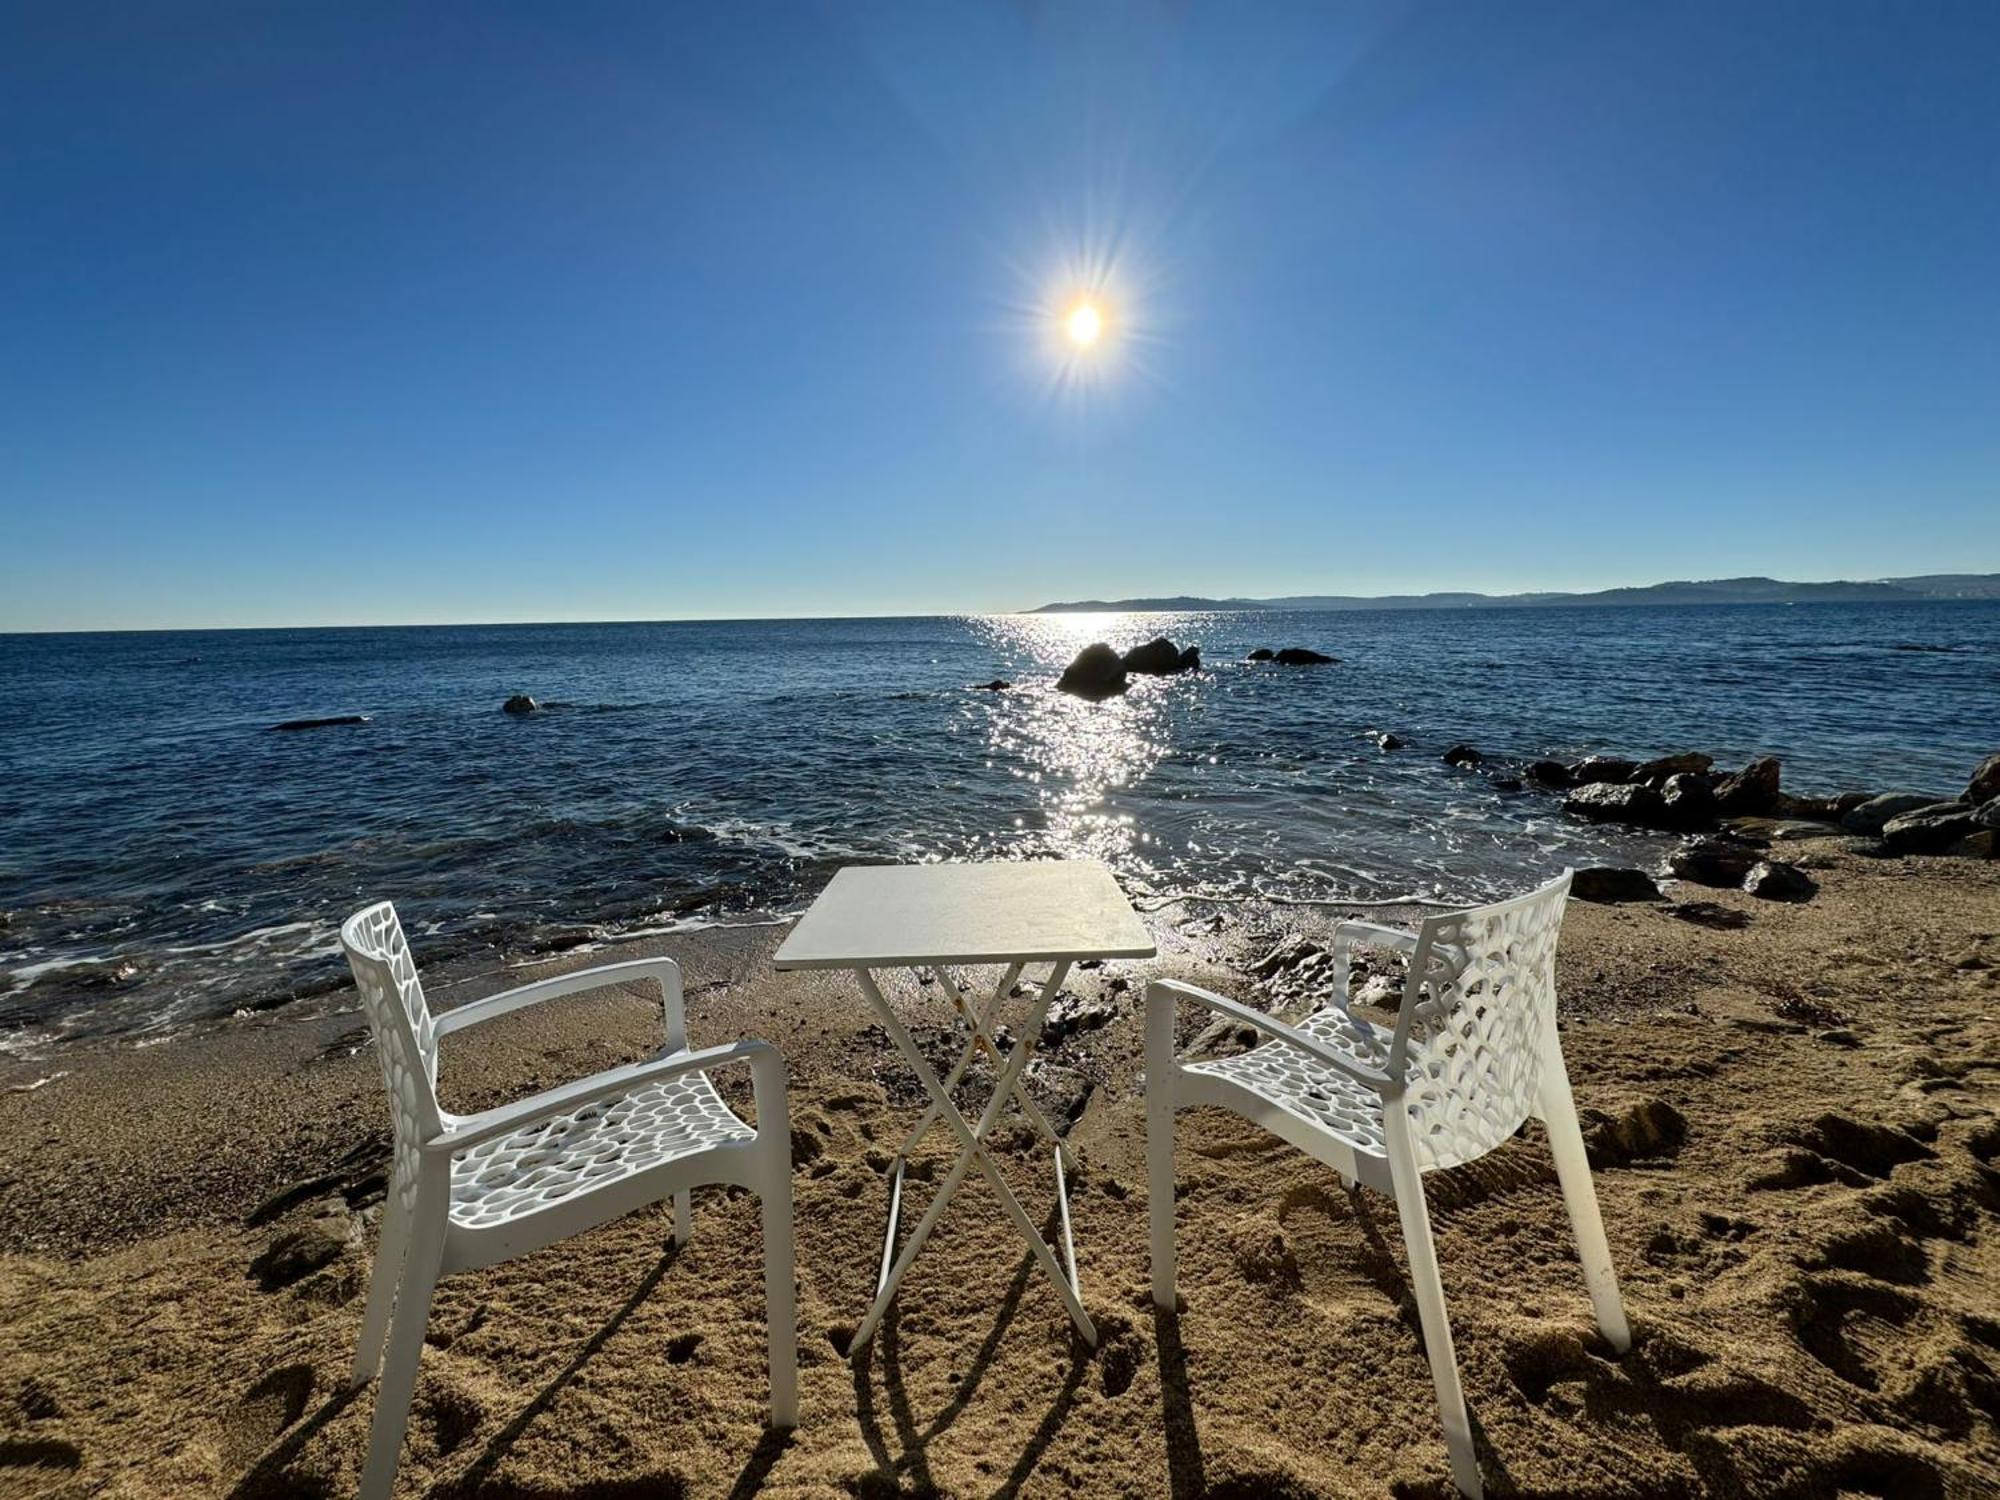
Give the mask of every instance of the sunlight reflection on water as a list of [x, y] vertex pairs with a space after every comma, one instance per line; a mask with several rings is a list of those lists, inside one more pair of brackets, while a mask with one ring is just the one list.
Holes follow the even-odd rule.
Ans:
[[[1504, 796], [1476, 777], [1458, 778], [1440, 806], [1435, 765], [1382, 752], [1335, 679], [1316, 672], [1254, 667], [1225, 656], [1200, 674], [1155, 678], [1134, 675], [1128, 693], [1096, 704], [1045, 689], [1082, 646], [1102, 640], [1122, 650], [1164, 632], [1183, 642], [1210, 636], [1207, 617], [1103, 613], [973, 618], [967, 622], [1019, 676], [1047, 674], [1024, 692], [981, 694], [954, 718], [954, 731], [982, 738], [988, 766], [1032, 787], [1035, 811], [1002, 833], [972, 839], [984, 857], [1092, 857], [1112, 864], [1133, 891], [1177, 895], [1323, 897], [1340, 892], [1429, 896], [1469, 893], [1468, 854], [1480, 874], [1543, 854], [1558, 862], [1588, 853], [1600, 835], [1554, 815], [1553, 804]], [[1384, 841], [1380, 829], [1400, 824], [1394, 841]], [[1421, 820], [1408, 812], [1421, 802], [1431, 809]]]

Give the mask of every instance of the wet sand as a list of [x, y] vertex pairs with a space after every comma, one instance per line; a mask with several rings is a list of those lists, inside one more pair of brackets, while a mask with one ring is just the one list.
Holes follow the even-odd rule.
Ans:
[[[873, 1288], [889, 1158], [921, 1096], [841, 975], [774, 975], [775, 927], [683, 934], [646, 944], [683, 961], [696, 1043], [759, 1034], [787, 1053], [795, 1134], [803, 1427], [786, 1441], [767, 1435], [756, 1204], [720, 1191], [697, 1193], [695, 1242], [670, 1252], [663, 1212], [641, 1212], [565, 1245], [439, 1287], [398, 1494], [493, 1497], [1022, 1495], [1449, 1496], [1452, 1492], [1393, 1209], [1229, 1115], [1186, 1114], [1178, 1133], [1183, 1315], [1156, 1319], [1149, 1300], [1138, 992], [1150, 975], [1185, 976], [1258, 1004], [1310, 1001], [1303, 981], [1260, 987], [1247, 966], [1288, 932], [1323, 929], [1340, 910], [1236, 907], [1153, 912], [1162, 958], [1079, 973], [1068, 989], [1112, 1001], [1117, 1018], [1054, 1049], [1035, 1071], [1037, 1097], [1074, 1122], [1073, 1213], [1086, 1300], [1106, 1337], [1088, 1352], [983, 1185], [968, 1181], [871, 1348], [855, 1363], [839, 1355]], [[1801, 907], [1679, 887], [1705, 924], [1656, 906], [1571, 906], [1559, 966], [1567, 1051], [1637, 1346], [1617, 1359], [1596, 1336], [1539, 1128], [1479, 1163], [1427, 1179], [1464, 1378], [1491, 1494], [1548, 1496], [1967, 1497], [2000, 1493], [2000, 889], [1990, 863], [1860, 858], [1832, 842], [1801, 846], [1822, 893]], [[357, 1480], [373, 1397], [343, 1393], [373, 1243], [387, 1111], [358, 1012], [309, 1020], [274, 1012], [155, 1046], [82, 1048], [1, 1075], [0, 1110], [0, 1495], [350, 1495]], [[617, 990], [524, 1012], [446, 1042], [445, 1102], [470, 1109], [648, 1054], [657, 1041], [657, 1004]], [[915, 1032], [941, 1065], [956, 1054], [945, 1000], [914, 985], [897, 992]], [[1014, 1128], [1000, 1154], [1031, 1213], [1050, 1208], [1045, 1158]], [[603, 954], [436, 985], [441, 1008]], [[266, 1257], [275, 1239], [324, 1240], [326, 1263], [295, 1277]], [[921, 1149], [915, 1176], [936, 1180], [952, 1156], [942, 1128]]]

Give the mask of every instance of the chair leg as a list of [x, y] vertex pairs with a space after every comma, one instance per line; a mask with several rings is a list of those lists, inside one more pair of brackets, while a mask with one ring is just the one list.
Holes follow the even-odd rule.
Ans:
[[1621, 1354], [1630, 1349], [1632, 1340], [1617, 1282], [1566, 1070], [1558, 1050], [1545, 1065], [1541, 1091], [1541, 1111], [1598, 1326], [1605, 1339]]
[[1174, 1097], [1177, 1065], [1173, 1055], [1174, 1000], [1171, 994], [1149, 995], [1145, 1021], [1146, 1121], [1152, 1293], [1155, 1306], [1170, 1312], [1177, 1309], [1176, 1274], [1174, 1140], [1176, 1102]]
[[376, 1399], [367, 1460], [359, 1492], [360, 1500], [390, 1500], [426, 1331], [432, 1296], [440, 1269], [447, 1207], [441, 1194], [428, 1202], [421, 1194], [414, 1210], [407, 1254]]
[[1467, 1500], [1481, 1500], [1483, 1490], [1457, 1365], [1420, 1172], [1405, 1140], [1400, 1151], [1392, 1141], [1389, 1154], [1392, 1179], [1427, 1354], [1439, 1404], [1445, 1441], [1454, 1482]]
[[684, 1189], [673, 1195], [673, 1241], [676, 1246], [684, 1246], [691, 1241], [693, 1230], [691, 1211], [691, 1190]]
[[791, 1178], [788, 1158], [789, 1140], [780, 1136], [780, 1148], [761, 1191], [764, 1248], [772, 1427], [782, 1429], [794, 1428], [798, 1424], [796, 1299]]
[[399, 1184], [392, 1175], [381, 1218], [377, 1249], [351, 1380], [356, 1388], [375, 1378], [381, 1364], [383, 1346], [403, 1269], [409, 1240], [410, 1214], [402, 1205]]

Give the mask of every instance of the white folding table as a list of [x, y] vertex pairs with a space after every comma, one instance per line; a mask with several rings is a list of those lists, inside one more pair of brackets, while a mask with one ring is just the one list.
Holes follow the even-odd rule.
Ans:
[[[1080, 1297], [1070, 1225], [1062, 1137], [1023, 1087], [1022, 1073], [1035, 1050], [1050, 1006], [1073, 962], [1086, 959], [1146, 958], [1158, 950], [1105, 865], [1085, 861], [843, 867], [790, 933], [773, 960], [777, 969], [851, 969], [884, 1028], [931, 1098], [929, 1107], [895, 1154], [885, 1237], [874, 1302], [853, 1338], [850, 1354], [870, 1340], [905, 1275], [970, 1167], [977, 1165], [1054, 1285], [1085, 1341], [1094, 1347], [1098, 1335]], [[1062, 1264], [1004, 1180], [984, 1144], [1011, 1096], [1052, 1147], [1063, 1254]], [[931, 972], [970, 1029], [963, 1051], [944, 1083], [939, 1081], [876, 981], [878, 967]], [[961, 1152], [899, 1254], [897, 1240], [906, 1157], [939, 1118], [959, 1137]], [[1028, 964], [1050, 964], [1011, 1050], [1002, 1050], [993, 1029], [997, 1012]], [[998, 1070], [990, 1100], [976, 1125], [968, 1121], [951, 1099], [967, 1068], [982, 1048]], [[1001, 965], [1005, 971], [982, 1008], [951, 966]]]

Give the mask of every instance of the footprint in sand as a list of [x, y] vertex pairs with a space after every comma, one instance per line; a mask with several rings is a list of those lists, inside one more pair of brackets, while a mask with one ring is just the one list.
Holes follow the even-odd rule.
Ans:
[[221, 1450], [227, 1472], [240, 1472], [304, 1415], [315, 1388], [316, 1376], [309, 1364], [291, 1364], [270, 1371], [253, 1384], [223, 1418]]
[[[1779, 1307], [1802, 1352], [1854, 1390], [1865, 1414], [1884, 1424], [1962, 1437], [1980, 1420], [2000, 1426], [2000, 1376], [1978, 1329], [1953, 1305], [1953, 1283], [1967, 1284], [1979, 1296], [1988, 1281], [1978, 1249], [1981, 1221], [2000, 1207], [1979, 1146], [2000, 1144], [2000, 1128], [1982, 1124], [1964, 1136], [1972, 1161], [1951, 1148], [1950, 1134], [1923, 1133], [1830, 1112], [1793, 1131], [1783, 1173], [1768, 1173], [1751, 1185], [1769, 1189], [1837, 1182], [1859, 1191], [1822, 1196], [1803, 1211], [1823, 1215], [1826, 1226], [1779, 1290]], [[1881, 1460], [1899, 1474], [1908, 1455], [1897, 1453]]]
[[421, 1415], [430, 1425], [438, 1456], [447, 1456], [461, 1447], [473, 1437], [485, 1415], [484, 1404], [464, 1389], [448, 1384], [433, 1382], [420, 1403]]
[[1308, 1304], [1323, 1312], [1344, 1317], [1377, 1314], [1413, 1306], [1402, 1269], [1386, 1240], [1371, 1204], [1332, 1189], [1315, 1185], [1291, 1188], [1279, 1204], [1277, 1232], [1294, 1285]]
[[1543, 1325], [1510, 1337], [1502, 1356], [1511, 1381], [1529, 1403], [1566, 1418], [1587, 1409], [1600, 1419], [1612, 1414], [1650, 1423], [1674, 1450], [1684, 1451], [1702, 1434], [1740, 1426], [1804, 1431], [1812, 1426], [1812, 1413], [1803, 1400], [1686, 1337], [1657, 1328], [1637, 1327], [1633, 1349], [1623, 1357], [1611, 1358], [1607, 1347], [1587, 1345], [1582, 1331]]

